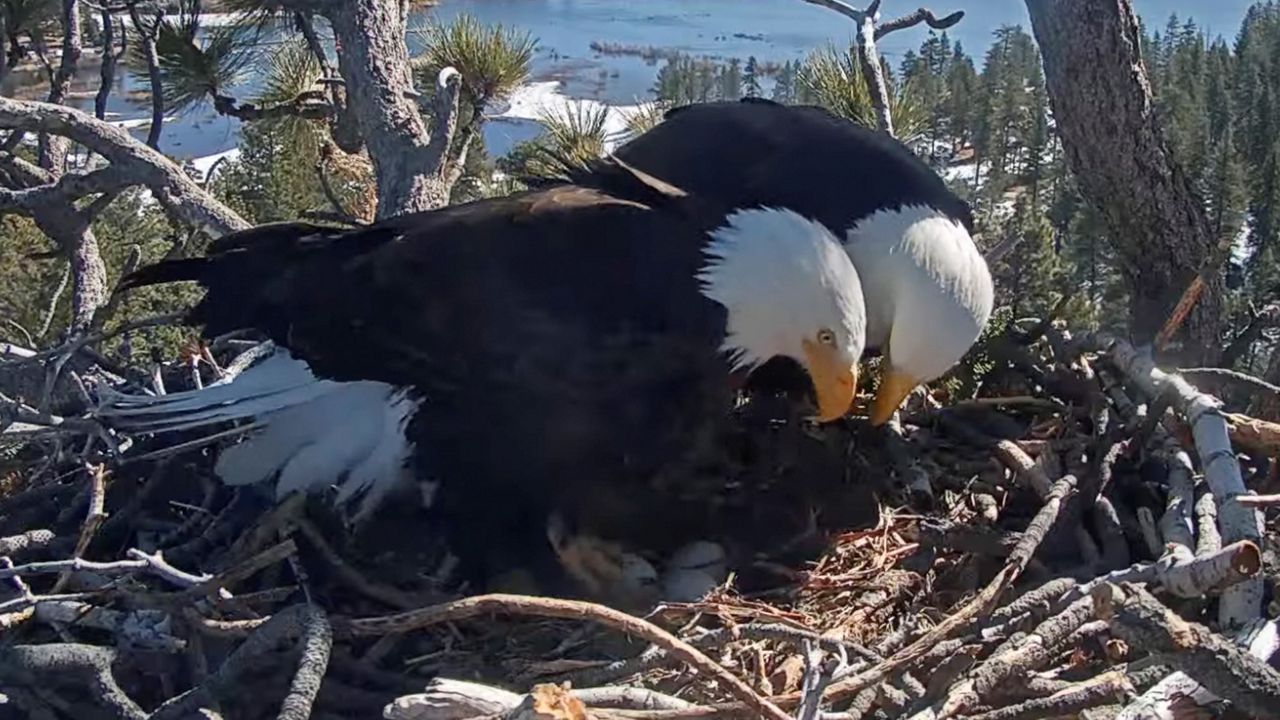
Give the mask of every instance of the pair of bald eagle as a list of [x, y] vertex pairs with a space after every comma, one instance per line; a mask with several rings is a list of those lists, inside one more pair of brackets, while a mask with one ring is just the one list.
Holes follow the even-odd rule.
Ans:
[[426, 483], [432, 510], [445, 523], [462, 564], [492, 572], [496, 563], [561, 568], [592, 593], [626, 572], [575, 545], [572, 527], [622, 538], [630, 524], [662, 522], [635, 516], [646, 481], [687, 451], [705, 427], [727, 416], [742, 385], [771, 360], [785, 359], [808, 374], [819, 421], [835, 421], [851, 410], [863, 353], [877, 350], [885, 360], [870, 422], [885, 423], [912, 389], [943, 374], [963, 356], [986, 325], [994, 302], [991, 275], [972, 238], [969, 208], [901, 143], [815, 108], [753, 100], [684, 106], [604, 160], [563, 180], [513, 195], [397, 217], [351, 231], [293, 222], [260, 227], [217, 240], [204, 257], [166, 261], [135, 271], [121, 288], [194, 280], [208, 291], [188, 316], [210, 336], [251, 327], [275, 341], [276, 352], [231, 382], [162, 397], [110, 396], [100, 413], [121, 430], [160, 432], [251, 419], [259, 426], [247, 439], [222, 451], [215, 468], [225, 483], [246, 484], [275, 479], [277, 493], [330, 488], [365, 514], [403, 480]]

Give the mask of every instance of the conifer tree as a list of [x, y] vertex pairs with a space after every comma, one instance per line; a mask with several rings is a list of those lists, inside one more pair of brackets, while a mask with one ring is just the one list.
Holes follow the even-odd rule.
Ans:
[[742, 83], [742, 90], [744, 97], [753, 98], [762, 96], [762, 89], [759, 82], [757, 58], [753, 55], [748, 57], [743, 70]]

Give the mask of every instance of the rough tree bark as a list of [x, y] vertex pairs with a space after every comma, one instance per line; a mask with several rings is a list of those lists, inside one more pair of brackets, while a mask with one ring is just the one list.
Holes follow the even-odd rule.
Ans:
[[[1149, 81], [1142, 61], [1138, 23], [1129, 0], [1026, 0], [1035, 36], [1041, 50], [1052, 109], [1070, 166], [1084, 195], [1105, 220], [1132, 295], [1130, 312], [1134, 338], [1140, 342], [1152, 340], [1216, 243], [1204, 210], [1189, 180], [1172, 155], [1155, 115]], [[1215, 275], [1194, 310], [1185, 329], [1182, 356], [1199, 361], [1215, 356], [1220, 342], [1221, 312], [1221, 278]]]
[[48, 185], [27, 190], [7, 193], [0, 191], [0, 210], [7, 204], [22, 209], [35, 195], [62, 194], [72, 198], [135, 185], [147, 186], [174, 220], [194, 229], [201, 229], [215, 237], [251, 227], [244, 219], [210, 195], [175, 164], [159, 152], [139, 142], [123, 129], [98, 120], [90, 115], [65, 106], [0, 98], [0, 129], [46, 132], [68, 138], [103, 156], [110, 164], [109, 170], [115, 174], [69, 174], [62, 179], [61, 187]]
[[[96, 310], [105, 303], [108, 295], [107, 274], [98, 243], [89, 223], [66, 197], [53, 195], [30, 206], [31, 215], [38, 227], [57, 244], [70, 265], [72, 273], [72, 316], [69, 331], [75, 334], [89, 328]], [[77, 71], [82, 51], [79, 0], [61, 0], [62, 52], [58, 70], [51, 75], [48, 102], [57, 105], [65, 100]], [[38, 145], [39, 165], [44, 174], [38, 177], [27, 176], [25, 183], [29, 186], [55, 181], [63, 174], [71, 144], [65, 137], [40, 131]], [[11, 172], [21, 171], [11, 166]]]
[[436, 138], [432, 136], [416, 102], [406, 38], [406, 20], [399, 3], [394, 0], [331, 0], [319, 6], [320, 12], [331, 22], [339, 48], [339, 69], [346, 86], [348, 107], [352, 110], [373, 165], [379, 196], [377, 216], [382, 217], [440, 207], [448, 203], [449, 189], [446, 177], [448, 150], [452, 137], [444, 128], [455, 125], [450, 118], [437, 118]]

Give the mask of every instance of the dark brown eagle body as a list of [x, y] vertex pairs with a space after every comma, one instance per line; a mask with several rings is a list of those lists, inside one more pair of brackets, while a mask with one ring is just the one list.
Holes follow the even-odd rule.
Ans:
[[724, 217], [706, 215], [685, 197], [641, 184], [612, 194], [564, 186], [394, 218], [363, 229], [341, 230], [297, 222], [265, 226], [217, 240], [203, 258], [174, 261], [142, 269], [123, 282], [124, 287], [193, 279], [209, 291], [189, 316], [209, 337], [240, 328], [255, 328], [302, 360], [318, 378], [340, 382], [375, 381], [409, 389], [418, 406], [404, 435], [414, 444], [411, 471], [418, 479], [440, 479], [430, 513], [456, 541], [450, 544], [477, 579], [511, 566], [547, 566], [546, 517], [557, 511], [586, 529], [617, 537], [657, 532], [645, 498], [647, 481], [725, 417], [734, 402], [723, 353], [725, 309], [701, 294], [696, 277], [707, 232]]

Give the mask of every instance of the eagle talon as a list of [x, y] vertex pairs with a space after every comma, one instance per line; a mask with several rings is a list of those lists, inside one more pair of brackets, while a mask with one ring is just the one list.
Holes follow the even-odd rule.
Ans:
[[558, 515], [554, 515], [548, 520], [547, 537], [563, 570], [591, 597], [626, 606], [644, 606], [657, 599], [658, 576], [652, 565], [638, 555], [624, 551], [620, 545], [592, 535], [582, 534], [570, 534], [563, 519]]

